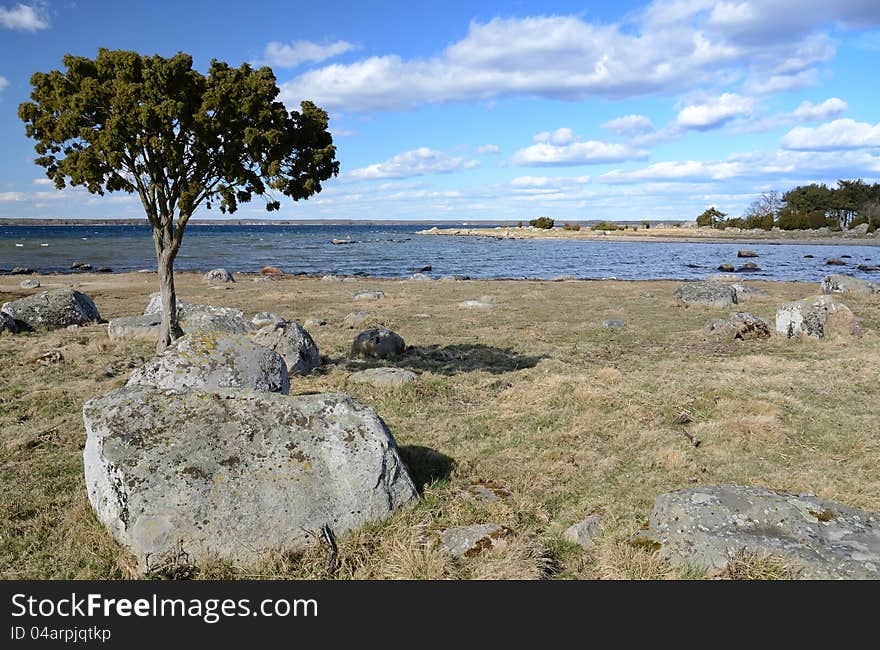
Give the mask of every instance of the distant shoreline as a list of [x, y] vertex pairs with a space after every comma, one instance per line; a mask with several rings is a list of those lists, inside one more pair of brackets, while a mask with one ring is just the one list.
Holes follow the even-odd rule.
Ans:
[[786, 231], [776, 232], [768, 231], [766, 235], [740, 232], [730, 233], [720, 230], [665, 227], [649, 229], [610, 231], [595, 231], [588, 229], [574, 231], [555, 228], [551, 230], [541, 230], [525, 228], [498, 227], [459, 228], [451, 227], [421, 230], [414, 233], [421, 235], [481, 237], [503, 240], [544, 240], [599, 241], [641, 243], [706, 243], [786, 245], [840, 245], [880, 246], [880, 238], [875, 233], [864, 235], [823, 234], [807, 231]]

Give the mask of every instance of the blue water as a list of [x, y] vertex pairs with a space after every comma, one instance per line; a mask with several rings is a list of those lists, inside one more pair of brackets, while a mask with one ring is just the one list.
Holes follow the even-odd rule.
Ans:
[[[498, 240], [491, 238], [415, 235], [415, 231], [438, 225], [427, 223], [401, 226], [379, 225], [190, 225], [175, 264], [176, 270], [205, 270], [221, 266], [233, 272], [255, 272], [265, 265], [275, 266], [290, 274], [364, 274], [382, 277], [403, 277], [422, 267], [432, 265], [430, 276], [465, 275], [475, 278], [550, 278], [566, 274], [577, 278], [662, 279], [694, 279], [714, 273], [720, 263], [738, 266], [747, 261], [757, 262], [762, 271], [744, 274], [743, 278], [814, 281], [833, 271], [877, 279], [880, 274], [856, 270], [857, 264], [880, 265], [880, 247], [857, 245], [742, 244], [732, 243], [680, 243], [549, 240]], [[149, 226], [113, 226], [0, 226], [0, 273], [19, 266], [43, 272], [67, 272], [75, 261], [110, 267], [117, 272], [156, 267]], [[745, 247], [760, 253], [755, 260], [737, 259], [736, 252]], [[849, 256], [846, 267], [826, 267], [827, 258]], [[331, 239], [355, 239], [355, 244], [333, 245]]]

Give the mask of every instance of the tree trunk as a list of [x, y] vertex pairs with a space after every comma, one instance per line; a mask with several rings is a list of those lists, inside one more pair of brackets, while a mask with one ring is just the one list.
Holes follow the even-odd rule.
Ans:
[[182, 331], [178, 325], [175, 286], [174, 288], [173, 265], [174, 257], [167, 248], [158, 258], [158, 269], [162, 307], [160, 332], [157, 343], [157, 353], [164, 351], [174, 340], [182, 335]]

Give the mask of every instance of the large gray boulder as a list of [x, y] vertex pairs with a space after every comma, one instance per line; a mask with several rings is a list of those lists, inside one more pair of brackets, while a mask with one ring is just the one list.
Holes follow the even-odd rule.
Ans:
[[188, 313], [178, 321], [184, 332], [190, 333], [201, 332], [216, 332], [228, 334], [242, 334], [251, 332], [255, 329], [253, 323], [245, 318], [243, 314], [233, 313], [214, 313], [206, 311]]
[[867, 295], [880, 293], [880, 285], [871, 281], [843, 274], [831, 274], [823, 278], [821, 282], [821, 290], [823, 294], [844, 294]]
[[880, 579], [880, 515], [824, 500], [810, 494], [788, 494], [757, 487], [722, 485], [690, 488], [656, 497], [648, 528], [640, 537], [660, 545], [659, 554], [674, 564], [696, 566], [712, 570], [724, 568], [732, 558], [743, 552], [758, 555], [771, 554], [781, 556], [801, 572], [800, 577], [826, 579], [845, 578]]
[[117, 342], [127, 340], [157, 340], [161, 324], [161, 314], [148, 314], [144, 315], [117, 318], [109, 321], [108, 326], [108, 335], [111, 341]]
[[203, 277], [203, 282], [214, 283], [220, 282], [223, 283], [234, 283], [234, 276], [224, 268], [218, 268], [208, 271]]
[[738, 302], [736, 290], [732, 287], [716, 281], [695, 281], [680, 285], [672, 295], [688, 305], [701, 305], [717, 307], [726, 307]]
[[127, 385], [145, 385], [164, 389], [181, 390], [191, 388], [208, 391], [230, 388], [249, 388], [259, 391], [289, 393], [289, 376], [284, 359], [274, 351], [259, 345], [241, 335], [227, 335], [212, 333], [194, 333], [180, 338], [169, 348], [132, 373]]
[[60, 288], [42, 292], [3, 304], [0, 310], [8, 314], [17, 321], [33, 329], [43, 328], [51, 330], [63, 328], [73, 325], [84, 325], [102, 320], [94, 302], [88, 295], [69, 288]]
[[14, 318], [5, 312], [0, 311], [0, 333], [6, 332], [7, 333], [14, 334], [19, 331], [19, 327]]
[[277, 324], [268, 326], [257, 331], [252, 338], [256, 343], [272, 350], [281, 355], [286, 363], [287, 370], [290, 375], [305, 375], [319, 366], [321, 362], [319, 349], [310, 335], [299, 323], [282, 322]]
[[353, 342], [350, 353], [351, 357], [371, 359], [396, 359], [404, 353], [406, 346], [404, 340], [398, 334], [387, 328], [372, 328], [360, 332]]
[[783, 304], [777, 312], [776, 317], [776, 331], [790, 338], [801, 336], [808, 336], [821, 339], [829, 334], [834, 333], [850, 336], [859, 334], [859, 325], [853, 313], [846, 305], [836, 302], [831, 296], [823, 295]]
[[327, 524], [337, 535], [371, 521], [380, 519], [416, 497], [416, 490], [398, 453], [394, 438], [374, 411], [344, 395], [326, 394], [293, 397], [247, 390], [206, 393], [195, 390], [176, 392], [141, 386], [127, 386], [86, 402], [82, 412], [87, 436], [83, 457], [88, 497], [97, 516], [117, 540], [133, 553], [144, 570], [159, 563], [163, 557], [182, 549], [197, 562], [207, 556], [238, 562], [253, 561], [266, 551], [278, 548], [298, 549], [314, 543], [318, 529]]

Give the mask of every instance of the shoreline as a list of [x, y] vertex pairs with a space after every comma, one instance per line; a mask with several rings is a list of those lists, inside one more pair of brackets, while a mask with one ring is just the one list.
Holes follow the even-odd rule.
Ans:
[[597, 242], [602, 241], [632, 243], [756, 244], [777, 245], [793, 245], [814, 246], [821, 245], [844, 246], [849, 245], [880, 246], [880, 238], [874, 234], [859, 236], [830, 235], [826, 236], [793, 234], [786, 236], [770, 232], [767, 237], [756, 235], [751, 236], [740, 233], [720, 234], [725, 231], [704, 232], [693, 229], [662, 228], [633, 231], [622, 231], [609, 234], [614, 231], [567, 231], [556, 228], [549, 231], [534, 230], [526, 228], [434, 228], [416, 231], [417, 235], [482, 237], [500, 240], [536, 240]]

